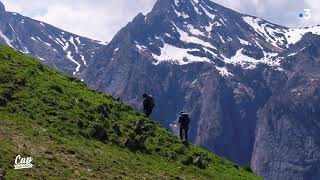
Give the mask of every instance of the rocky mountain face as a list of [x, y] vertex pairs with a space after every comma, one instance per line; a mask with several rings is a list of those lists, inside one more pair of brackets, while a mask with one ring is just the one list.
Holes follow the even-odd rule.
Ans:
[[32, 56], [42, 61], [46, 64], [50, 66], [63, 71], [69, 74], [75, 75], [79, 73], [87, 67], [87, 63], [91, 60], [96, 50], [103, 46], [101, 42], [82, 37], [62, 30], [45, 23], [37, 21], [13, 12], [6, 12], [4, 6], [0, 1], [0, 43], [5, 44], [28, 55]]
[[150, 13], [145, 16], [141, 14], [137, 15], [132, 22], [122, 29], [118, 33], [108, 45], [97, 52], [94, 59], [80, 75], [90, 86], [120, 98], [138, 109], [141, 108], [142, 94], [146, 92], [153, 95], [156, 99], [157, 105], [153, 116], [157, 119], [162, 119], [161, 124], [169, 129], [171, 124], [182, 110], [190, 113], [192, 119], [191, 130], [192, 141], [196, 144], [221, 155], [240, 164], [252, 163], [253, 167], [259, 175], [271, 180], [276, 179], [290, 179], [295, 176], [305, 180], [319, 175], [319, 130], [317, 90], [318, 88], [316, 58], [318, 50], [314, 40], [320, 33], [320, 27], [316, 26], [308, 28], [292, 29], [274, 24], [253, 16], [241, 14], [221, 6], [209, 0], [158, 0]]
[[286, 74], [287, 79], [278, 89], [259, 112], [256, 133], [256, 139], [252, 159], [252, 165], [258, 174], [262, 174], [267, 179], [280, 179], [315, 180], [320, 178], [320, 123], [319, 119], [320, 115], [320, 54], [320, 37], [315, 35], [308, 34], [300, 41], [285, 52], [284, 55], [289, 54], [293, 55], [286, 58], [283, 64]]

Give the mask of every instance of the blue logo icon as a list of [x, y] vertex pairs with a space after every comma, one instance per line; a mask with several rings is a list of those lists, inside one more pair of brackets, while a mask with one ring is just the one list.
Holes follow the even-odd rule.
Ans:
[[299, 17], [302, 18], [304, 16], [303, 13], [299, 13]]

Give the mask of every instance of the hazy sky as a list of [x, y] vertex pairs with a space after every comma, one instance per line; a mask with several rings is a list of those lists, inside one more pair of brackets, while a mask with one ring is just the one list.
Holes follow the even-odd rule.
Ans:
[[[140, 12], [145, 14], [150, 11], [156, 0], [1, 0], [5, 5], [7, 10], [19, 13], [48, 23], [68, 31], [91, 38], [104, 41], [110, 41], [111, 39], [119, 29], [127, 24], [135, 16]], [[259, 16], [267, 20], [275, 23], [292, 27], [310, 26], [311, 25], [320, 24], [320, 0], [213, 0], [213, 1], [243, 13]], [[304, 20], [303, 18], [299, 18], [298, 14], [307, 8], [312, 9], [312, 18], [308, 20]]]

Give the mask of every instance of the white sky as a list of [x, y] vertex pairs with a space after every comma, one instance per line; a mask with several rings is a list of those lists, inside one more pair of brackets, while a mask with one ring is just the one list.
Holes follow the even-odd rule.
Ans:
[[[156, 0], [1, 0], [5, 5], [7, 10], [19, 13], [26, 16], [40, 20], [58, 27], [67, 31], [97, 40], [108, 41], [124, 26], [136, 16], [140, 12], [145, 14], [150, 11]], [[246, 14], [255, 15], [275, 23], [287, 26], [296, 27], [315, 25], [320, 23], [320, 0], [213, 0], [215, 2]], [[306, 8], [312, 9], [312, 18], [308, 21], [298, 17], [299, 12]]]

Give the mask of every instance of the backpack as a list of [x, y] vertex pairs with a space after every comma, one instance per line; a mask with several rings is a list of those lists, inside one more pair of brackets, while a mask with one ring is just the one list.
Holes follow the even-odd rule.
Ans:
[[144, 102], [144, 106], [149, 108], [153, 108], [155, 105], [154, 98], [152, 96], [148, 95], [145, 99]]
[[182, 127], [187, 127], [189, 124], [191, 120], [190, 119], [188, 114], [186, 113], [184, 113], [180, 115], [179, 122], [180, 123]]

